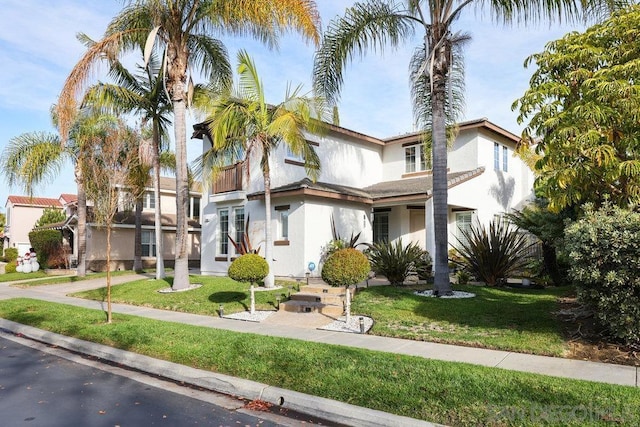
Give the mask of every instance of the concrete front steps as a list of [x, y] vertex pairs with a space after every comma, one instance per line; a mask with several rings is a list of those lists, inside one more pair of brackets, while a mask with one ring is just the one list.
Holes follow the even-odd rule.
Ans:
[[[291, 295], [291, 299], [281, 304], [280, 308], [285, 311], [299, 313], [317, 313], [336, 318], [340, 317], [343, 313], [346, 299], [346, 292], [344, 287], [332, 287], [327, 285], [315, 284], [300, 287], [300, 292]], [[351, 297], [353, 297], [354, 289], [350, 289]]]

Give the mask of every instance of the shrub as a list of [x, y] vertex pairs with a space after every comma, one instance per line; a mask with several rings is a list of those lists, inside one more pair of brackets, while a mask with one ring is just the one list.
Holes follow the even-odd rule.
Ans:
[[490, 223], [488, 228], [480, 226], [474, 226], [469, 230], [462, 230], [463, 239], [458, 239], [457, 251], [462, 260], [452, 260], [471, 275], [491, 286], [498, 284], [503, 280], [522, 269], [527, 261], [526, 252], [530, 244], [526, 235], [519, 232], [504, 220], [495, 220]]
[[13, 263], [17, 260], [18, 256], [18, 249], [16, 248], [6, 248], [4, 251], [4, 257], [6, 262], [9, 263]]
[[231, 264], [228, 270], [228, 274], [231, 279], [241, 282], [248, 282], [252, 284], [263, 280], [267, 275], [269, 270], [269, 266], [264, 258], [256, 254], [245, 254], [235, 259]]
[[637, 243], [640, 239], [640, 213], [622, 209], [606, 203], [600, 210], [594, 210], [592, 206], [586, 206], [584, 217], [568, 227], [565, 232], [566, 244], [570, 254], [570, 273], [577, 287], [579, 301], [595, 311], [596, 317], [612, 336], [628, 344], [640, 344], [640, 274], [640, 248]]
[[11, 262], [6, 264], [5, 267], [5, 273], [15, 273], [17, 265], [16, 265], [15, 261], [13, 261]]
[[425, 280], [425, 281], [429, 280], [432, 276], [432, 271], [433, 265], [432, 258], [428, 251], [423, 251], [420, 259], [416, 262], [415, 267], [417, 275], [420, 280]]
[[62, 235], [60, 231], [56, 230], [36, 230], [29, 233], [29, 238], [31, 245], [36, 252], [38, 261], [43, 268], [47, 267], [49, 257], [59, 251], [62, 246]]
[[323, 266], [321, 274], [323, 280], [333, 287], [341, 286], [349, 286], [360, 282], [366, 279], [371, 269], [369, 261], [365, 255], [359, 251], [353, 248], [339, 249], [329, 256]]
[[401, 238], [394, 243], [384, 242], [380, 243], [376, 243], [370, 246], [369, 255], [373, 271], [384, 276], [394, 285], [402, 285], [408, 276], [417, 272], [417, 268], [423, 261], [424, 251], [414, 242], [405, 247], [403, 247]]

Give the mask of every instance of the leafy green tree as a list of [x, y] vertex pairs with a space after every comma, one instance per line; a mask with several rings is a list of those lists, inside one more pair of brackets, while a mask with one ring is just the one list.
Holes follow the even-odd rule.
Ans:
[[215, 175], [217, 169], [228, 159], [230, 154], [244, 153], [247, 171], [253, 156], [259, 156], [265, 191], [265, 258], [269, 266], [269, 273], [265, 280], [265, 287], [274, 287], [274, 278], [272, 267], [271, 195], [270, 161], [273, 151], [282, 143], [293, 153], [304, 158], [306, 173], [315, 180], [320, 174], [320, 160], [313, 146], [305, 136], [304, 131], [321, 132], [323, 128], [322, 120], [328, 113], [323, 110], [324, 104], [321, 99], [302, 95], [300, 86], [287, 92], [284, 101], [274, 106], [267, 104], [265, 97], [264, 88], [257, 72], [255, 65], [245, 51], [239, 51], [238, 56], [238, 66], [239, 82], [237, 88], [225, 90], [220, 96], [213, 98], [210, 105], [201, 105], [208, 113], [209, 133], [212, 139], [212, 148], [198, 159], [200, 171], [209, 171]]
[[203, 72], [210, 80], [227, 84], [232, 74], [223, 43], [212, 35], [251, 35], [271, 47], [276, 46], [279, 35], [288, 30], [296, 30], [306, 38], [315, 42], [319, 41], [319, 17], [314, 0], [243, 0], [226, 1], [208, 0], [129, 0], [125, 7], [109, 24], [104, 37], [87, 52], [74, 68], [66, 81], [60, 96], [58, 109], [61, 120], [61, 135], [66, 138], [71, 116], [68, 114], [75, 109], [76, 99], [90, 75], [93, 68], [105, 55], [115, 55], [145, 46], [145, 57], [155, 48], [164, 48], [163, 56], [166, 62], [165, 86], [173, 107], [174, 119], [174, 135], [176, 147], [176, 184], [177, 212], [174, 289], [185, 289], [189, 287], [188, 266], [188, 214], [189, 192], [186, 149], [186, 109], [190, 104], [193, 85], [189, 74]]
[[322, 45], [316, 55], [314, 70], [315, 85], [320, 94], [332, 102], [337, 102], [343, 81], [343, 75], [348, 63], [355, 56], [363, 56], [367, 50], [381, 51], [387, 46], [396, 47], [402, 42], [412, 40], [416, 30], [420, 31], [419, 37], [420, 43], [416, 49], [410, 64], [410, 79], [413, 97], [414, 115], [419, 128], [430, 134], [432, 151], [433, 187], [433, 215], [435, 246], [435, 266], [434, 293], [446, 294], [451, 292], [448, 264], [447, 127], [456, 121], [463, 103], [463, 78], [462, 47], [470, 38], [465, 33], [455, 31], [454, 24], [461, 14], [473, 8], [489, 13], [495, 19], [506, 23], [517, 22], [530, 22], [545, 18], [558, 20], [578, 16], [581, 4], [572, 0], [512, 1], [507, 0], [486, 2], [471, 0], [460, 2], [452, 0], [370, 0], [365, 2], [359, 2], [346, 10], [344, 17], [338, 18], [330, 23], [323, 39]]
[[35, 222], [34, 228], [40, 227], [46, 225], [58, 223], [64, 221], [66, 217], [65, 213], [61, 209], [53, 207], [49, 207], [44, 209], [43, 213], [39, 219]]
[[535, 64], [537, 68], [531, 79], [530, 88], [512, 107], [519, 110], [519, 123], [528, 122], [524, 132], [524, 141], [541, 157], [535, 162], [536, 190], [549, 201], [550, 207], [555, 211], [590, 201], [599, 207], [607, 198], [621, 207], [640, 202], [640, 144], [640, 83], [640, 6], [634, 6], [613, 16], [604, 22], [593, 26], [582, 33], [574, 32], [548, 44], [543, 52], [531, 55], [525, 65]]

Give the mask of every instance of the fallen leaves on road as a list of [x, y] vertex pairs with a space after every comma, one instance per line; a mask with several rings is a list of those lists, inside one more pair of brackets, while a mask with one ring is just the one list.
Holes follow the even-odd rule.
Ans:
[[255, 400], [248, 402], [244, 407], [247, 409], [258, 411], [268, 412], [273, 405], [270, 403], [265, 401], [259, 400]]

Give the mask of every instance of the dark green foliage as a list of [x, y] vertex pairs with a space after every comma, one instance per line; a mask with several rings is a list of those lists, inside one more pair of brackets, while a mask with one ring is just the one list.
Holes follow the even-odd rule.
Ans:
[[566, 221], [575, 217], [574, 209], [566, 208], [557, 213], [550, 211], [546, 200], [537, 198], [533, 205], [527, 206], [521, 210], [507, 214], [507, 218], [518, 227], [529, 232], [537, 237], [541, 243], [543, 262], [541, 274], [550, 278], [554, 285], [560, 286], [566, 283], [568, 265], [566, 261], [566, 256], [563, 256], [564, 242], [564, 230]]
[[18, 249], [16, 248], [6, 248], [4, 251], [4, 257], [6, 262], [9, 263], [14, 262], [17, 260], [18, 256]]
[[264, 258], [256, 254], [248, 253], [250, 254], [245, 254], [239, 257], [232, 262], [228, 270], [228, 274], [230, 278], [239, 282], [244, 282], [255, 283], [260, 281], [267, 276], [269, 269], [267, 262]]
[[594, 310], [597, 318], [612, 336], [629, 344], [640, 344], [640, 274], [640, 245], [640, 213], [605, 204], [601, 209], [595, 210], [589, 205], [585, 207], [585, 216], [566, 229], [567, 247], [570, 251], [571, 275], [577, 287], [579, 300], [588, 307]]
[[14, 273], [16, 272], [16, 268], [17, 266], [15, 260], [11, 262], [10, 262], [5, 265], [5, 274], [10, 273]]
[[468, 231], [462, 230], [464, 239], [458, 239], [458, 245], [456, 249], [463, 261], [455, 261], [472, 276], [492, 286], [499, 284], [503, 280], [523, 269], [527, 261], [526, 252], [530, 245], [526, 235], [519, 232], [507, 222], [502, 220], [493, 220], [488, 228], [476, 225]]
[[432, 258], [427, 254], [428, 258], [425, 257], [425, 253], [415, 241], [404, 247], [402, 244], [402, 239], [398, 239], [395, 243], [383, 242], [371, 245], [368, 255], [374, 272], [383, 275], [394, 285], [402, 285], [408, 276], [417, 272], [417, 267], [424, 269], [424, 264]]
[[432, 275], [433, 262], [431, 256], [428, 251], [422, 251], [420, 258], [415, 265], [415, 269], [419, 279], [426, 281], [431, 279]]
[[333, 287], [341, 286], [348, 286], [359, 283], [367, 278], [371, 269], [369, 261], [365, 255], [359, 251], [353, 248], [339, 249], [329, 256], [323, 266], [321, 274], [323, 280]]
[[59, 223], [60, 222], [65, 221], [66, 217], [65, 213], [61, 209], [53, 207], [49, 207], [44, 209], [43, 213], [40, 217], [35, 224], [34, 228], [36, 228], [51, 224]]
[[357, 243], [361, 235], [361, 231], [354, 235], [353, 231], [348, 239], [342, 237], [338, 232], [336, 228], [335, 221], [332, 214], [331, 219], [332, 240], [328, 244], [322, 248], [321, 262], [325, 262], [328, 257], [332, 254], [338, 250], [342, 249], [351, 248], [355, 248], [359, 245], [363, 245], [365, 243]]
[[49, 257], [59, 252], [62, 246], [62, 233], [58, 230], [37, 230], [29, 232], [29, 238], [31, 245], [36, 252], [38, 261], [43, 268], [46, 268]]

